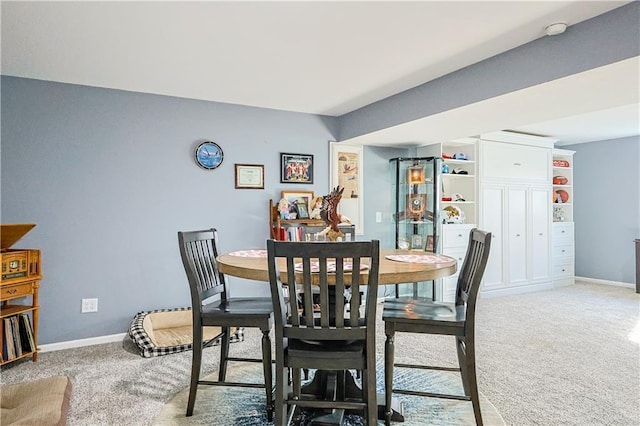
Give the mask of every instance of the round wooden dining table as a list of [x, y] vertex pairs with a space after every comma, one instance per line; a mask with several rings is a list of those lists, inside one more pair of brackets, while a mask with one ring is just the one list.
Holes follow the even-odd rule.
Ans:
[[[379, 274], [379, 285], [389, 285], [430, 281], [452, 275], [456, 272], [457, 263], [454, 258], [422, 251], [381, 249], [380, 253]], [[267, 254], [265, 249], [247, 249], [220, 255], [217, 259], [220, 271], [226, 275], [258, 281], [269, 281]], [[320, 378], [329, 372], [321, 372], [314, 377], [313, 382], [305, 386], [307, 390], [318, 395], [324, 395], [327, 380]], [[341, 410], [333, 410], [333, 413], [319, 418], [319, 422], [310, 424], [342, 424], [342, 414], [335, 414]], [[404, 422], [402, 405], [395, 397], [392, 401], [392, 422]], [[359, 395], [361, 390], [350, 375], [346, 375], [345, 394]], [[378, 413], [379, 419], [385, 420], [384, 394], [378, 394]], [[281, 282], [286, 282], [286, 265], [283, 259], [278, 259]], [[362, 269], [360, 275], [362, 284], [366, 284], [367, 280], [368, 269]]]
[[[404, 250], [382, 249], [380, 257], [379, 274], [379, 285], [386, 285], [430, 281], [452, 275], [456, 272], [456, 259], [440, 255], [434, 255], [428, 252]], [[269, 282], [266, 249], [248, 249], [220, 255], [217, 259], [220, 271], [226, 275], [234, 276], [251, 280]], [[281, 262], [279, 271], [286, 271], [285, 265]], [[429, 255], [434, 260], [426, 263], [422, 258], [427, 259]], [[364, 278], [367, 273], [365, 269], [360, 275]], [[404, 260], [405, 261], [391, 260], [390, 257]], [[412, 258], [415, 262], [409, 262]]]

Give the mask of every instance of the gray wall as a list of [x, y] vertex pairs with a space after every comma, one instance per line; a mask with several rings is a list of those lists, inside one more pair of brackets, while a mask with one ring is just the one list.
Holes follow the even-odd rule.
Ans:
[[[177, 231], [219, 227], [222, 251], [263, 246], [268, 236], [268, 199], [279, 199], [281, 189], [306, 190], [327, 193], [329, 140], [335, 140], [335, 119], [303, 114], [7, 77], [2, 77], [2, 159], [1, 163], [2, 223], [37, 223], [37, 227], [15, 246], [42, 248], [44, 277], [41, 284], [40, 344], [125, 332], [134, 314], [143, 310], [191, 305], [177, 246]], [[314, 185], [285, 185], [279, 183], [279, 152], [307, 153], [316, 156]], [[265, 164], [265, 190], [234, 190], [234, 163]], [[193, 159], [194, 148], [201, 140], [215, 140], [224, 149], [224, 162], [219, 169], [208, 171], [198, 168]], [[232, 278], [231, 282], [245, 294], [268, 291], [265, 285]], [[80, 314], [81, 298], [99, 298], [99, 313]]]
[[635, 284], [635, 262], [634, 239], [640, 238], [640, 150], [640, 137], [637, 136], [604, 141], [564, 146], [560, 148], [576, 151], [574, 158], [574, 211], [576, 254], [576, 276]]
[[[388, 248], [395, 248], [395, 238], [394, 223], [392, 219], [392, 212], [395, 208], [391, 185], [391, 173], [389, 159], [396, 157], [403, 157], [410, 156], [410, 152], [415, 152], [415, 149], [366, 146], [364, 150], [364, 171], [365, 181], [364, 185], [366, 198], [364, 200], [364, 225], [365, 233], [364, 238], [369, 239], [375, 238], [380, 240], [381, 247]], [[382, 212], [382, 223], [376, 223], [375, 218], [376, 212]]]

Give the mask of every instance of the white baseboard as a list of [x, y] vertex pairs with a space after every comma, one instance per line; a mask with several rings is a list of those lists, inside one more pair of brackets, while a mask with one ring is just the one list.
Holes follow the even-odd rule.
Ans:
[[576, 281], [580, 281], [588, 283], [598, 284], [605, 285], [609, 285], [628, 288], [635, 289], [635, 284], [631, 283], [626, 283], [607, 280], [596, 279], [584, 277], [575, 276]]
[[68, 341], [48, 344], [39, 345], [38, 349], [41, 353], [74, 348], [114, 342], [118, 342], [123, 340], [127, 333], [119, 333], [121, 334], [116, 334]]

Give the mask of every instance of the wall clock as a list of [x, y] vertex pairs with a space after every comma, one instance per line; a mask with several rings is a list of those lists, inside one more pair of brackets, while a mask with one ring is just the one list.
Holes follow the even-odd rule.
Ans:
[[215, 169], [221, 165], [223, 160], [223, 152], [220, 146], [215, 143], [210, 141], [206, 141], [198, 145], [195, 151], [195, 159], [197, 164], [202, 168], [207, 170], [211, 170]]

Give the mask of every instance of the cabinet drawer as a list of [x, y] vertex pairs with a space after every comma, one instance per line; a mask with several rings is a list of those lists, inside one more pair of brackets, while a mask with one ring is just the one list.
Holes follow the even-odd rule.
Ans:
[[554, 245], [574, 244], [574, 226], [573, 222], [554, 222], [552, 226], [552, 240]]
[[570, 277], [574, 277], [574, 266], [573, 262], [561, 262], [563, 263], [553, 264], [553, 278]]
[[443, 293], [442, 297], [442, 301], [451, 303], [455, 302], [455, 296], [457, 284], [457, 277], [453, 276], [450, 276], [443, 279], [443, 287], [442, 289]]
[[574, 258], [574, 244], [564, 244], [562, 245], [554, 245], [553, 248], [553, 258], [568, 257]]
[[33, 294], [33, 282], [24, 283], [4, 286], [0, 287], [0, 300], [7, 300], [21, 297]]
[[447, 256], [453, 257], [457, 262], [456, 269], [456, 273], [450, 277], [457, 277], [458, 274], [462, 266], [463, 261], [466, 254], [466, 248], [464, 249], [447, 249], [443, 250], [443, 254]]
[[467, 224], [465, 225], [447, 225], [443, 226], [443, 249], [452, 248], [462, 248], [466, 249], [468, 244], [469, 234], [471, 230], [476, 226], [472, 224]]
[[532, 180], [539, 181], [550, 181], [551, 150], [547, 148], [496, 142], [482, 141], [482, 174], [483, 178], [502, 179]]

